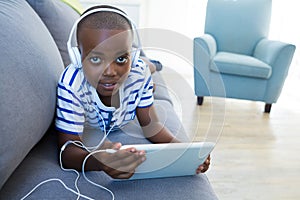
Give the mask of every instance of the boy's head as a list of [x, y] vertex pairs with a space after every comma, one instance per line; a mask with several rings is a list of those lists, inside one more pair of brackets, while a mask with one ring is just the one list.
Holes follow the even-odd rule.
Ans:
[[100, 98], [109, 98], [118, 90], [120, 86], [127, 77], [132, 63], [132, 57], [133, 29], [131, 21], [127, 18], [125, 13], [116, 8], [108, 6], [97, 6], [88, 10], [82, 14], [93, 12], [81, 19], [77, 26], [77, 34], [76, 34], [78, 46], [81, 56], [83, 70], [86, 77], [90, 84], [96, 88]]
[[78, 35], [78, 30], [82, 27], [88, 27], [96, 29], [121, 29], [126, 30], [133, 29], [133, 25], [131, 20], [127, 17], [126, 13], [119, 9], [118, 8], [107, 5], [101, 5], [99, 6], [95, 6], [88, 9], [81, 15], [82, 19], [78, 22], [77, 27], [77, 37]]

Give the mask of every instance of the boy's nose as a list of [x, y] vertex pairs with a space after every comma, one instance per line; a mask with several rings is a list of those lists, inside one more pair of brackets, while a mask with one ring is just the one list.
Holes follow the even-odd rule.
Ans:
[[108, 65], [107, 65], [106, 69], [105, 69], [103, 74], [106, 76], [112, 76], [116, 75], [116, 71], [115, 67], [113, 63], [112, 63]]

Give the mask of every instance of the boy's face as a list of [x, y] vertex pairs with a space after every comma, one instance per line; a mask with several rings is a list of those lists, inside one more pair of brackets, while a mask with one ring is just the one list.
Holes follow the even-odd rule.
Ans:
[[82, 28], [78, 34], [78, 43], [82, 58], [83, 69], [85, 76], [91, 85], [96, 88], [97, 91], [100, 95], [100, 97], [110, 97], [117, 92], [120, 86], [126, 79], [130, 70], [131, 66], [131, 59], [130, 55], [132, 47], [132, 34], [130, 30], [116, 30], [100, 29]]

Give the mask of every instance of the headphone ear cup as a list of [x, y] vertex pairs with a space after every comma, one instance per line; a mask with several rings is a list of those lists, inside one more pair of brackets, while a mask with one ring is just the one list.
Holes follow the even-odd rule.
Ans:
[[131, 52], [132, 64], [133, 67], [137, 66], [138, 60], [140, 56], [140, 50], [135, 50]]
[[69, 52], [69, 56], [72, 63], [73, 64], [74, 64], [76, 68], [81, 68], [82, 64], [81, 66], [81, 55], [78, 48], [76, 47], [71, 47], [70, 51]]

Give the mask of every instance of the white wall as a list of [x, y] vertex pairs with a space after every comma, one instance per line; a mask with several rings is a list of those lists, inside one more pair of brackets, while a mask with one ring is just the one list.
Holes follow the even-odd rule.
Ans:
[[298, 1], [292, 0], [273, 0], [272, 18], [270, 30], [270, 36], [269, 34], [270, 39], [278, 40], [296, 45], [296, 51], [293, 58], [292, 64], [289, 71], [289, 78], [295, 78], [300, 79], [300, 69], [299, 71], [300, 63], [300, 26], [299, 22], [300, 14], [300, 7]]
[[204, 22], [205, 12], [206, 0], [142, 0], [141, 12], [140, 19], [141, 23], [141, 27], [154, 28], [161, 28], [171, 30], [185, 35], [192, 38], [203, 33]]
[[139, 27], [144, 28], [159, 28], [171, 30], [185, 35], [189, 37], [194, 37], [202, 34], [203, 30], [204, 23], [205, 11], [206, 0], [80, 0], [84, 7], [87, 8], [94, 5], [101, 4], [108, 4], [117, 6], [123, 9], [135, 22]]
[[103, 4], [116, 6], [116, 7], [120, 8], [127, 13], [130, 17], [135, 23], [135, 24], [139, 25], [140, 18], [140, 14], [141, 0], [79, 0], [85, 9], [90, 7], [93, 6]]

